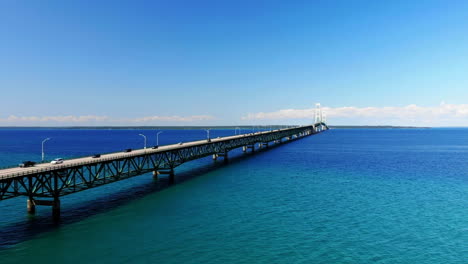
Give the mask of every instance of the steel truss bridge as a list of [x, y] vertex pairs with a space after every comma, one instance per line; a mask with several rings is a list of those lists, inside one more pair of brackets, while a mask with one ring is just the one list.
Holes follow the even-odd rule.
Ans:
[[99, 158], [88, 157], [66, 160], [63, 164], [55, 165], [48, 163], [44, 163], [28, 168], [13, 168], [0, 170], [0, 201], [20, 196], [28, 197], [27, 204], [28, 212], [34, 215], [36, 205], [52, 206], [53, 217], [60, 217], [60, 197], [70, 194], [151, 172], [156, 179], [162, 174], [168, 175], [170, 184], [174, 182], [175, 178], [174, 169], [183, 163], [212, 155], [215, 160], [221, 156], [226, 163], [228, 159], [228, 152], [241, 146], [244, 152], [248, 150], [254, 151], [257, 144], [260, 148], [269, 144], [277, 144], [316, 134], [328, 129], [325, 123], [320, 122], [313, 125], [253, 133], [176, 144], [163, 146], [156, 149], [141, 149], [126, 153], [112, 153], [103, 155]]

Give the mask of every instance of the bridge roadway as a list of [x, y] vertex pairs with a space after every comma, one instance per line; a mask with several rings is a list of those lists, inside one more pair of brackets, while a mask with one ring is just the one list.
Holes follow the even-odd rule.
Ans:
[[[222, 157], [227, 161], [228, 151], [242, 146], [244, 152], [248, 149], [254, 151], [256, 142], [267, 146], [269, 141], [277, 143], [285, 139], [289, 140], [318, 133], [329, 128], [323, 122], [308, 126], [304, 126], [216, 138], [195, 141], [161, 146], [156, 149], [139, 149], [128, 152], [123, 152], [104, 154], [99, 158], [85, 157], [66, 160], [61, 164], [41, 163], [32, 167], [24, 168], [17, 167], [0, 170], [0, 200], [21, 196], [29, 197], [27, 204], [29, 213], [35, 213], [35, 205], [52, 205], [54, 217], [59, 217], [60, 205], [59, 197], [65, 195], [153, 171], [155, 179], [161, 174], [169, 174], [170, 183], [174, 181], [174, 168], [185, 162], [210, 155], [215, 159]], [[53, 200], [40, 200], [36, 198], [52, 198]]]

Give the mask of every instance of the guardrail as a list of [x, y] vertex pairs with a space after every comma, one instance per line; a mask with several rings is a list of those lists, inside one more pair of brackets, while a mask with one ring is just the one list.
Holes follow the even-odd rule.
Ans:
[[[182, 145], [174, 144], [160, 146], [159, 148], [155, 149], [138, 149], [128, 153], [115, 156], [115, 154], [122, 153], [122, 151], [106, 153], [101, 156], [112, 155], [114, 156], [108, 157], [93, 158], [90, 156], [84, 156], [76, 158], [72, 158], [68, 160], [88, 158], [91, 160], [88, 160], [79, 162], [56, 165], [52, 165], [42, 168], [31, 169], [29, 168], [24, 168], [23, 167], [24, 171], [11, 173], [4, 173], [2, 174], [0, 169], [0, 180], [29, 175], [44, 172], [59, 170], [64, 168], [68, 168], [91, 164], [99, 163], [112, 160], [116, 160], [130, 157], [168, 151], [175, 149], [181, 148], [185, 148], [184, 143], [192, 143], [200, 141], [199, 144], [206, 144], [209, 142], [202, 142], [206, 140], [200, 140], [196, 141], [184, 142]], [[223, 137], [211, 139], [212, 140], [218, 140], [215, 142], [219, 142], [223, 139], [228, 140], [227, 138], [234, 137], [233, 139], [246, 137], [251, 136], [256, 136], [264, 134], [274, 133], [287, 130], [293, 130], [302, 126], [298, 126], [296, 127], [288, 128], [269, 131], [262, 131], [251, 133]], [[172, 145], [174, 145], [174, 148], [165, 150], [160, 149]], [[18, 168], [18, 166], [11, 166], [3, 169], [7, 169]], [[48, 162], [42, 162], [36, 164], [41, 165], [48, 164]], [[142, 153], [135, 153], [137, 152], [141, 152], [142, 150], [146, 150]]]

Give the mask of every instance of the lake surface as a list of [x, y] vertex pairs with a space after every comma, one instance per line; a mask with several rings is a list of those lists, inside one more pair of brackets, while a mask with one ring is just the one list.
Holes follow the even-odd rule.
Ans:
[[[26, 197], [0, 201], [0, 263], [253, 263], [468, 263], [468, 129], [336, 129], [252, 154], [235, 151], [229, 164], [215, 163], [209, 158], [194, 161], [176, 169], [177, 184], [169, 186], [164, 178], [157, 182], [148, 174], [67, 196], [62, 198], [62, 219], [58, 224], [52, 221], [50, 207], [37, 207], [37, 215], [29, 218], [26, 213]], [[46, 159], [73, 157], [143, 147], [142, 133], [148, 136], [148, 145], [155, 145], [156, 131], [140, 130], [56, 130], [48, 129], [22, 130], [2, 129], [0, 133], [0, 166], [16, 164], [24, 160], [40, 160], [41, 140], [47, 137], [53, 138], [46, 143]], [[207, 133], [202, 130], [168, 130], [160, 135], [160, 145], [205, 138]], [[211, 130], [212, 137], [235, 134], [233, 130]]]

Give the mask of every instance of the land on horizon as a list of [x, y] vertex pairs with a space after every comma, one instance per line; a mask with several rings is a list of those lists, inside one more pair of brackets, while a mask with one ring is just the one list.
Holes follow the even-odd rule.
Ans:
[[[293, 127], [297, 125], [253, 125], [251, 126], [241, 125], [239, 126], [10, 126], [0, 127], [0, 129], [149, 129], [208, 129], [206, 128], [215, 129], [234, 129], [238, 128], [243, 129], [266, 129], [270, 128], [275, 129]], [[381, 129], [428, 129], [434, 127], [403, 126], [382, 125], [381, 126], [369, 125], [356, 126], [350, 125], [330, 125], [329, 128], [334, 129], [360, 129], [364, 128]]]

